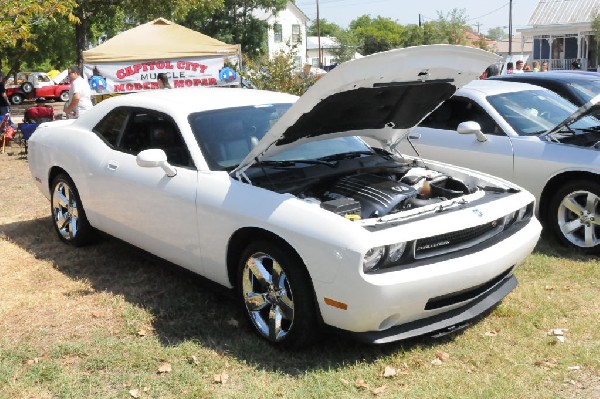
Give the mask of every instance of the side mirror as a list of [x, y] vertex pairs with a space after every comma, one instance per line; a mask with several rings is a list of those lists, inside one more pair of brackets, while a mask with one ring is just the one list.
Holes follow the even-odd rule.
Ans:
[[168, 177], [173, 177], [177, 174], [177, 170], [173, 166], [168, 163], [166, 153], [161, 149], [149, 149], [140, 152], [137, 156], [136, 159], [137, 164], [141, 167], [161, 167], [165, 172]]
[[487, 137], [485, 135], [481, 130], [479, 123], [472, 121], [467, 121], [459, 124], [457, 130], [458, 134], [475, 134], [479, 142], [483, 142], [487, 141]]

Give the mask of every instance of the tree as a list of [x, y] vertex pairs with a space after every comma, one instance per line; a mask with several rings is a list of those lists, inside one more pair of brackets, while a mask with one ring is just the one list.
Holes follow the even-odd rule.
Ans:
[[252, 11], [262, 9], [268, 12], [276, 12], [285, 8], [287, 0], [225, 0], [222, 8], [218, 9], [198, 8], [189, 12], [181, 23], [188, 28], [196, 30], [227, 43], [241, 44], [243, 53], [252, 57], [256, 57], [266, 52], [268, 24], [252, 15]]
[[75, 4], [74, 0], [20, 0], [11, 2], [0, 1], [2, 12], [0, 16], [0, 54], [2, 54], [2, 58], [0, 58], [0, 71], [4, 69], [2, 63], [7, 62], [10, 68], [9, 74], [19, 68], [21, 62], [22, 56], [25, 51], [38, 49], [34, 43], [35, 36], [34, 31], [37, 26], [53, 20], [58, 17], [63, 16], [67, 16], [71, 22], [76, 19], [71, 12]]
[[403, 27], [391, 19], [382, 17], [372, 18], [366, 14], [350, 22], [350, 29], [361, 44], [360, 47], [362, 54], [367, 55], [403, 46]]
[[242, 77], [250, 81], [259, 89], [290, 93], [291, 94], [302, 95], [318, 78], [305, 72], [299, 72], [294, 64], [294, 59], [297, 53], [296, 46], [292, 46], [291, 50], [278, 53], [273, 58], [269, 60], [268, 56], [263, 56], [256, 58], [251, 58], [246, 55], [244, 57], [244, 62], [245, 68], [241, 72]]
[[508, 36], [502, 27], [494, 27], [496, 28], [489, 29], [487, 34], [487, 38], [490, 40], [495, 41], [500, 41], [504, 39]]
[[334, 23], [330, 22], [325, 19], [320, 19], [318, 29], [317, 28], [317, 22], [315, 19], [309, 27], [307, 31], [307, 36], [319, 36], [319, 31], [321, 37], [327, 36], [336, 37], [336, 39], [343, 30], [340, 26]]

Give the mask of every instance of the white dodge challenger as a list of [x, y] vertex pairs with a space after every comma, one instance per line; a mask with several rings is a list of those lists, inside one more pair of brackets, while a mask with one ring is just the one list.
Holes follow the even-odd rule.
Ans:
[[88, 244], [100, 230], [235, 290], [252, 329], [277, 346], [297, 347], [309, 344], [323, 326], [345, 331], [366, 342], [383, 343], [425, 334], [441, 334], [458, 330], [489, 311], [516, 286], [515, 267], [532, 252], [542, 229], [533, 214], [535, 197], [517, 185], [475, 171], [402, 155], [395, 150], [402, 138], [432, 110], [496, 60], [496, 56], [481, 50], [458, 46], [438, 45], [393, 50], [343, 64], [322, 78], [301, 97], [265, 91], [224, 88], [167, 90], [131, 94], [104, 100], [77, 120], [50, 122], [39, 127], [29, 141], [30, 172], [42, 193], [50, 200], [53, 224], [62, 242], [77, 246]]

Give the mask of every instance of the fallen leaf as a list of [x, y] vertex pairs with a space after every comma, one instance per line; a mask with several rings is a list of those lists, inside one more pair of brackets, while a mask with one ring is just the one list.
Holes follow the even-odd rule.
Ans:
[[142, 329], [138, 331], [137, 334], [138, 336], [143, 337], [147, 335], [147, 334], [146, 330]]
[[230, 326], [238, 328], [239, 324], [238, 320], [232, 318], [228, 320], [227, 323]]
[[191, 363], [195, 364], [193, 365], [198, 365], [200, 363], [198, 357], [194, 355], [192, 355], [191, 358]]
[[441, 351], [437, 351], [435, 355], [437, 359], [438, 359], [443, 362], [449, 360], [450, 356], [448, 353]]
[[376, 395], [378, 395], [382, 393], [386, 390], [386, 385], [379, 387], [372, 390], [371, 392]]
[[92, 312], [92, 317], [95, 318], [99, 318], [100, 316], [101, 315], [97, 312]]
[[566, 339], [565, 337], [561, 335], [562, 336], [556, 336], [556, 341], [562, 343], [564, 343]]
[[355, 383], [357, 387], [363, 389], [367, 389], [369, 388], [367, 384], [366, 384], [364, 380], [361, 379], [357, 380], [356, 383]]
[[549, 285], [547, 285], [543, 288], [548, 291], [554, 290], [554, 287]]
[[431, 361], [431, 364], [437, 366], [442, 365], [443, 362], [438, 358], [436, 358]]
[[552, 368], [556, 366], [557, 365], [555, 360], [553, 359], [549, 359], [551, 360], [542, 360], [534, 362], [534, 365], [544, 368]]
[[129, 391], [130, 396], [134, 398], [139, 398], [140, 396], [140, 390], [138, 389], [133, 389]]
[[340, 379], [341, 382], [346, 385], [349, 385], [350, 383], [348, 380], [344, 379]]
[[493, 337], [497, 336], [498, 335], [498, 331], [494, 330], [491, 330], [486, 332], [485, 331], [484, 336]]
[[218, 374], [214, 375], [213, 379], [214, 383], [224, 384], [228, 381], [229, 377], [227, 373], [225, 372], [220, 373], [222, 374]]
[[553, 336], [564, 336], [568, 329], [555, 328], [548, 331], [548, 335]]
[[158, 369], [158, 373], [160, 374], [164, 373], [168, 373], [172, 371], [172, 367], [170, 363], [168, 362], [162, 362]]
[[26, 364], [30, 365], [39, 363], [39, 358], [35, 357], [35, 358], [27, 360]]
[[394, 368], [390, 366], [386, 366], [383, 371], [382, 376], [387, 378], [390, 377], [394, 376], [397, 374], [397, 370]]
[[581, 367], [579, 366], [568, 366], [568, 370], [580, 370]]

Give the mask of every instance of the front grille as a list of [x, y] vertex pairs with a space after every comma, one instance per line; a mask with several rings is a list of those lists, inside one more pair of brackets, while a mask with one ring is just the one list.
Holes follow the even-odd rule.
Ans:
[[462, 230], [416, 240], [414, 246], [414, 259], [422, 259], [440, 255], [456, 251], [473, 246], [490, 238], [502, 231], [503, 223], [504, 218], [499, 218], [489, 223]]

